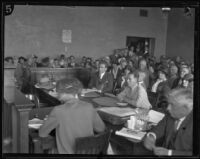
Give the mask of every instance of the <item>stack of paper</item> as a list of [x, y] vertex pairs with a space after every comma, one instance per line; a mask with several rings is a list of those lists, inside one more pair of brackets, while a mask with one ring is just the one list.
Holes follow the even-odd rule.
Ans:
[[159, 111], [150, 110], [148, 113], [149, 118], [149, 122], [155, 123], [156, 124], [161, 120], [162, 120], [165, 115], [165, 114], [158, 112]]
[[142, 140], [143, 137], [145, 136], [146, 132], [138, 131], [131, 130], [126, 128], [122, 128], [120, 131], [116, 131], [115, 134], [121, 136], [122, 136], [133, 139]]
[[137, 114], [136, 113], [134, 108], [125, 107], [127, 108], [112, 107], [101, 107], [103, 108], [99, 108], [98, 111], [104, 112], [109, 114], [121, 117], [124, 117], [133, 115]]

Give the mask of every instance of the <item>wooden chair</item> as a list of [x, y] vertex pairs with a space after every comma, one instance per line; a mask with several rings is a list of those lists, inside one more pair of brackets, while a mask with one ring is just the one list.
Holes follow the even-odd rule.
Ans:
[[93, 136], [85, 137], [81, 137], [76, 139], [75, 144], [75, 154], [106, 154], [106, 153], [108, 147], [109, 139], [111, 134], [112, 133], [108, 130], [104, 132]]

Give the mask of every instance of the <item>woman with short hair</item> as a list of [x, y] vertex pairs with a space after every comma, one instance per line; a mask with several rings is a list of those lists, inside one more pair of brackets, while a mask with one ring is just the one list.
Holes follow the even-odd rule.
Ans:
[[97, 113], [97, 112], [93, 107], [91, 103], [88, 103], [79, 99], [79, 95], [83, 87], [80, 81], [76, 79], [72, 78], [73, 79], [63, 79], [57, 82], [56, 89], [57, 93], [57, 97], [62, 103], [62, 104], [53, 108], [47, 119], [44, 123], [39, 130], [39, 137], [47, 137], [52, 130], [56, 128], [56, 140], [58, 152], [60, 154], [75, 154], [75, 139], [81, 137], [85, 137], [94, 135], [94, 132], [102, 132], [105, 130], [105, 126], [103, 122]]

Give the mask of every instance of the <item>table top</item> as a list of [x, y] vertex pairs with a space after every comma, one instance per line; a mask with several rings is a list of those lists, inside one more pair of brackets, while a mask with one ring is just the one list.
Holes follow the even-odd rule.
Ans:
[[[109, 108], [113, 107], [119, 108], [123, 108], [116, 104], [118, 101], [115, 96], [107, 94], [102, 94], [95, 92], [90, 92], [90, 95], [88, 96], [80, 96], [80, 99], [88, 102], [92, 103], [97, 110], [100, 108], [106, 107]], [[131, 142], [136, 143], [141, 141], [129, 138], [122, 137], [115, 134], [115, 131], [119, 131], [120, 130], [124, 127], [126, 122], [125, 122], [128, 118], [125, 120], [119, 117], [118, 116], [118, 120], [122, 120], [124, 121], [118, 124], [111, 124], [113, 123], [108, 120], [104, 120], [103, 118], [105, 124], [107, 128], [113, 130], [112, 137], [111, 135], [111, 140], [117, 140], [119, 138], [124, 138], [125, 140], [129, 140]], [[48, 91], [38, 88], [39, 90], [43, 92], [43, 94], [47, 94], [53, 98], [56, 98], [48, 94]], [[36, 129], [29, 129], [31, 130], [30, 133], [31, 135], [31, 132], [35, 132], [33, 134], [37, 134], [38, 133]], [[129, 104], [128, 106], [124, 107], [125, 108], [130, 108]], [[139, 108], [139, 111], [142, 111], [142, 109], [140, 110]], [[36, 137], [33, 135], [34, 139]], [[98, 97], [96, 96], [98, 93]], [[100, 115], [102, 118], [101, 114]], [[113, 137], [114, 135], [114, 139]]]

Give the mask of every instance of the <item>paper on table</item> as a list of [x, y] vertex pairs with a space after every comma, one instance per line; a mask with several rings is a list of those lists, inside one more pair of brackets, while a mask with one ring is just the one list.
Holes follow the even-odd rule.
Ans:
[[132, 131], [126, 128], [122, 128], [120, 131], [116, 131], [115, 134], [117, 135], [126, 137], [139, 140], [143, 140], [141, 139], [145, 136], [146, 132], [138, 131]]
[[96, 89], [82, 89], [82, 90], [81, 94], [85, 94], [91, 92], [98, 92], [98, 90]]
[[161, 120], [162, 120], [165, 115], [165, 114], [158, 112], [159, 111], [150, 110], [148, 114], [149, 116], [149, 122], [156, 123], [156, 124]]
[[124, 117], [136, 114], [135, 109], [127, 107], [126, 108], [112, 107], [101, 107], [103, 108], [98, 108], [99, 111], [108, 113], [109, 114], [121, 117]]

